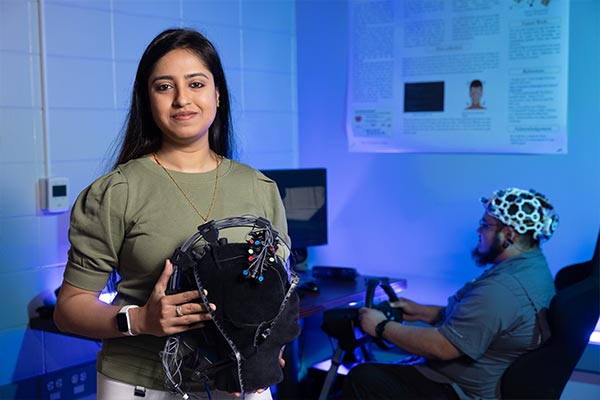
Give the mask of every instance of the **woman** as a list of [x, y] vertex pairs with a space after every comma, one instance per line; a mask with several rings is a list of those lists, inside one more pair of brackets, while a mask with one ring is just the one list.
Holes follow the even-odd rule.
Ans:
[[[168, 257], [203, 223], [210, 220], [249, 214], [268, 219], [285, 241], [289, 242], [284, 209], [276, 185], [258, 171], [227, 158], [231, 155], [230, 109], [227, 84], [219, 57], [211, 42], [194, 30], [173, 29], [162, 32], [147, 47], [138, 66], [124, 139], [113, 171], [98, 179], [82, 192], [73, 206], [69, 236], [71, 246], [54, 317], [60, 330], [104, 340], [97, 362], [99, 399], [137, 398], [135, 393], [144, 392], [147, 398], [168, 399], [171, 394], [165, 390], [163, 368], [159, 354], [163, 349], [166, 336], [202, 328], [211, 316], [198, 300], [200, 293], [196, 290], [166, 296], [164, 291], [173, 269]], [[118, 295], [110, 306], [97, 299], [114, 269], [121, 279], [117, 287]], [[247, 230], [235, 228], [227, 232], [229, 241], [244, 242]], [[222, 398], [240, 394], [213, 393], [211, 398]], [[248, 397], [271, 398], [267, 390]], [[280, 246], [280, 257], [287, 259], [287, 250]]]

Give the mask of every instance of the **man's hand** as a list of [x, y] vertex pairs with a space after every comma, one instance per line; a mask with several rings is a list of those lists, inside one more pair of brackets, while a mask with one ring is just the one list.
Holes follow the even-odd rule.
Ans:
[[358, 320], [360, 324], [361, 329], [366, 333], [374, 337], [376, 336], [375, 329], [378, 323], [388, 318], [380, 311], [375, 309], [362, 307], [358, 311]]
[[[399, 347], [412, 354], [424, 357], [430, 359], [435, 359], [448, 360], [456, 358], [463, 354], [434, 327], [425, 327], [406, 325], [395, 322], [391, 322], [386, 325], [385, 332], [385, 340]], [[362, 330], [371, 336], [376, 337], [375, 327], [378, 323], [386, 319], [385, 315], [381, 312], [375, 309], [367, 308], [360, 308], [358, 311], [358, 319]], [[405, 299], [400, 299], [394, 304], [407, 305], [413, 317], [420, 320], [423, 315], [422, 310], [429, 312], [435, 310], [439, 311], [440, 307], [430, 306], [423, 306]]]
[[428, 305], [423, 305], [407, 299], [405, 298], [400, 298], [396, 301], [390, 303], [391, 307], [396, 308], [400, 308], [402, 311], [404, 320], [409, 322], [422, 321], [430, 324], [434, 324], [439, 320], [443, 307]]
[[400, 308], [403, 314], [403, 319], [410, 322], [416, 321], [420, 320], [420, 316], [419, 312], [420, 312], [421, 305], [405, 298], [400, 298], [396, 301], [390, 303], [391, 307], [396, 308]]

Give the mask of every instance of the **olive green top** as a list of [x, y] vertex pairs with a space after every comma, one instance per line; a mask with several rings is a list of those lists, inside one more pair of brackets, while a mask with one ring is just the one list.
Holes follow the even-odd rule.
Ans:
[[[165, 260], [171, 257], [175, 249], [194, 233], [204, 222], [164, 170], [149, 159], [145, 157], [130, 161], [96, 180], [79, 195], [72, 209], [69, 237], [71, 245], [64, 277], [69, 284], [89, 291], [100, 291], [106, 286], [111, 270], [116, 269], [121, 277], [114, 305], [133, 304], [144, 305], [164, 267]], [[215, 203], [208, 220], [251, 215], [268, 219], [283, 240], [289, 244], [284, 208], [275, 182], [249, 166], [225, 158], [219, 168]], [[163, 349], [166, 338], [147, 335], [103, 340], [102, 348], [98, 355], [97, 368], [100, 373], [117, 380], [154, 389], [164, 390], [164, 374], [159, 354]], [[187, 173], [168, 171], [205, 218], [213, 196], [216, 170], [205, 173]], [[245, 242], [249, 228], [221, 229], [220, 237], [227, 237], [230, 243]], [[283, 244], [278, 251], [285, 261], [289, 253]]]

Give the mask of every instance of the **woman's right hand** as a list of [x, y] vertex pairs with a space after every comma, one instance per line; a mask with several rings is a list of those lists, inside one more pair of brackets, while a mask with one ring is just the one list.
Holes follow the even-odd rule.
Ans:
[[[212, 318], [202, 303], [194, 301], [201, 297], [198, 290], [184, 292], [166, 296], [166, 290], [169, 279], [173, 271], [173, 267], [170, 261], [166, 259], [164, 270], [157, 281], [149, 298], [144, 306], [128, 310], [132, 323], [132, 331], [136, 334], [149, 334], [157, 336], [163, 336], [170, 335], [204, 327], [206, 321]], [[210, 302], [211, 309], [216, 311], [216, 306]]]

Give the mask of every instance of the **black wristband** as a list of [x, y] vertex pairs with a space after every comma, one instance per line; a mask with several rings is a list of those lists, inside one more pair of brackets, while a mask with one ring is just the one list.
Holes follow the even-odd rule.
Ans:
[[375, 328], [376, 338], [376, 339], [380, 340], [383, 339], [383, 334], [385, 327], [385, 325], [392, 321], [389, 319], [385, 319], [377, 324]]

